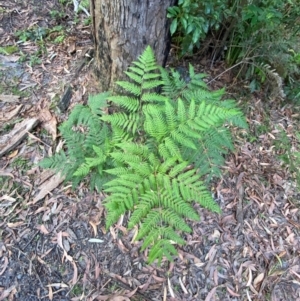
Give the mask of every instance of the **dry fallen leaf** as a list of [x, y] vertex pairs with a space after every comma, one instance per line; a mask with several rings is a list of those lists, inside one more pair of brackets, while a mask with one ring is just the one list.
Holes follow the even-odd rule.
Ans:
[[53, 300], [53, 291], [51, 286], [48, 286], [49, 293], [48, 294], [49, 300]]
[[20, 98], [20, 96], [18, 95], [2, 95], [4, 94], [0, 95], [0, 101], [9, 103], [13, 102], [17, 102]]
[[16, 157], [18, 153], [18, 150], [15, 150], [11, 152], [7, 157], [9, 159]]
[[75, 285], [77, 283], [78, 279], [78, 270], [75, 262], [73, 260], [72, 263], [74, 270], [72, 281], [72, 284]]
[[4, 257], [3, 258], [4, 261], [2, 269], [0, 272], [0, 276], [4, 273], [7, 267], [9, 262], [7, 257], [6, 256]]
[[167, 289], [165, 286], [164, 288], [163, 301], [166, 301], [167, 299]]
[[214, 287], [208, 294], [205, 299], [205, 301], [211, 301], [215, 300], [215, 296], [217, 288], [218, 287]]
[[19, 123], [15, 125], [14, 129], [7, 134], [1, 137], [0, 138], [0, 157], [2, 156], [13, 149], [25, 138], [26, 138], [28, 132], [34, 128], [38, 123], [38, 119], [36, 118], [29, 118], [31, 119], [26, 119]]
[[76, 39], [77, 41], [76, 37], [69, 37], [68, 41], [67, 45], [68, 44], [67, 52], [70, 54], [74, 54], [76, 51]]
[[24, 105], [20, 105], [18, 106], [12, 110], [8, 112], [6, 111], [0, 113], [0, 121], [11, 121], [14, 117], [18, 115], [21, 110], [23, 106]]
[[211, 236], [213, 239], [219, 239], [221, 234], [216, 228]]
[[57, 121], [55, 116], [51, 114], [51, 112], [46, 108], [44, 109], [42, 109], [39, 114], [39, 117], [42, 122], [42, 127], [52, 135], [53, 142], [56, 139], [57, 135]]
[[11, 223], [7, 223], [7, 226], [10, 228], [16, 228], [24, 224], [24, 222], [22, 221], [18, 221], [20, 222]]
[[183, 283], [181, 279], [181, 277], [179, 277], [179, 283], [184, 293], [184, 294], [188, 294], [188, 292]]
[[89, 221], [89, 223], [92, 227], [94, 232], [94, 236], [97, 236], [97, 226], [99, 223], [100, 222], [96, 223], [92, 222], [94, 221]]
[[260, 273], [254, 280], [253, 285], [256, 290], [258, 285], [264, 278], [264, 273]]
[[10, 293], [14, 291], [16, 287], [17, 286], [13, 285], [12, 286], [3, 291], [0, 296], [0, 300], [5, 300], [5, 298], [7, 298], [10, 294]]
[[114, 240], [116, 240], [117, 236], [115, 229], [111, 226], [110, 228], [110, 232]]
[[54, 175], [49, 179], [43, 183], [37, 188], [40, 190], [39, 192], [34, 198], [32, 202], [32, 204], [34, 204], [45, 197], [45, 196], [59, 185], [64, 181], [64, 176], [63, 178], [59, 172], [58, 174]]
[[[64, 257], [69, 261], [70, 261], [72, 264], [73, 260], [72, 256], [68, 255], [66, 250], [65, 249], [63, 245], [63, 240], [62, 238], [64, 233], [61, 231], [57, 233], [57, 244], [60, 246], [64, 253], [62, 260], [62, 262], [64, 261]], [[76, 264], [75, 267], [77, 270]], [[74, 273], [75, 275], [75, 271], [74, 269]], [[66, 232], [65, 234], [67, 234]]]
[[226, 287], [226, 288], [230, 295], [234, 297], [240, 297], [240, 294], [235, 293], [234, 291], [227, 286]]
[[8, 62], [13, 62], [13, 63], [18, 61], [20, 58], [20, 57], [21, 56], [12, 54], [10, 55], [4, 55], [6, 56], [1, 55], [1, 60]]
[[170, 279], [168, 277], [168, 286], [169, 292], [172, 298], [175, 298], [175, 295], [171, 285]]
[[41, 233], [45, 234], [49, 234], [49, 232], [45, 226], [46, 225], [41, 224], [43, 225], [37, 225], [35, 228], [39, 230], [40, 230]]
[[252, 272], [251, 268], [249, 268], [247, 269], [249, 274], [247, 275], [249, 276], [246, 286], [251, 286], [252, 281], [253, 279]]

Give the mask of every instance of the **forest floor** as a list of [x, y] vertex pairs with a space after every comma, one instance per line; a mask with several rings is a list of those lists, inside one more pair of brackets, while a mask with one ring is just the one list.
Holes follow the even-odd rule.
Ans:
[[[234, 129], [236, 151], [227, 157], [222, 178], [211, 183], [211, 190], [223, 213], [219, 215], [203, 210], [198, 210], [202, 221], [190, 223], [194, 233], [186, 236], [187, 245], [180, 248], [178, 257], [170, 264], [165, 263], [160, 267], [146, 264], [146, 253], [139, 252], [138, 244], [131, 241], [132, 235], [121, 225], [105, 231], [105, 212], [102, 204], [103, 196], [90, 191], [82, 184], [74, 190], [51, 172], [42, 170], [37, 164], [43, 157], [51, 155], [62, 142], [59, 135], [58, 126], [64, 121], [75, 104], [87, 102], [87, 95], [97, 93], [97, 83], [94, 77], [88, 55], [93, 46], [87, 17], [83, 11], [75, 15], [72, 1], [41, 0], [11, 0], [0, 3], [0, 207], [0, 300], [32, 301], [39, 300], [115, 300], [216, 300], [253, 301], [257, 300], [300, 301], [300, 196], [296, 186], [300, 179], [298, 168], [300, 163], [299, 116], [299, 107], [285, 100], [268, 99], [264, 93], [249, 94], [246, 82], [238, 82], [229, 71], [211, 82], [211, 88], [216, 89], [225, 86], [229, 97], [237, 100], [244, 111], [249, 125], [249, 132]], [[210, 67], [210, 60], [195, 55], [190, 61], [198, 72], [207, 73], [209, 81], [227, 69], [221, 61]], [[71, 103], [60, 101], [69, 86], [72, 90]], [[175, 64], [186, 65], [188, 61], [181, 60]], [[10, 150], [3, 151], [10, 144]]]

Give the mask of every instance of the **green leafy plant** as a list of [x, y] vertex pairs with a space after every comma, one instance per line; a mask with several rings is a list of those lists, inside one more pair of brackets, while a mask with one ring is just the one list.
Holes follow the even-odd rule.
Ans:
[[240, 65], [239, 74], [243, 77], [251, 81], [252, 87], [257, 86], [263, 86], [271, 98], [277, 97], [277, 98], [294, 100], [297, 96], [297, 84], [295, 84], [299, 79], [300, 70], [299, 65], [294, 59], [294, 54], [300, 51], [299, 36], [299, 0], [284, 1], [280, 0], [274, 1], [264, 1], [253, 1], [251, 5], [245, 5], [240, 9], [241, 21], [235, 28], [234, 34], [231, 35], [230, 42], [226, 56], [227, 62], [231, 65], [243, 61], [246, 63]]
[[14, 53], [18, 52], [19, 49], [18, 48], [16, 45], [10, 45], [8, 46], [0, 47], [0, 54], [9, 55], [13, 54]]
[[223, 15], [224, 11], [227, 7], [226, 1], [218, 0], [211, 1], [185, 0], [179, 0], [177, 6], [169, 7], [167, 16], [172, 19], [170, 29], [172, 36], [176, 32], [178, 32], [177, 40], [181, 46], [182, 50], [182, 54], [189, 52], [191, 53], [194, 47], [200, 48], [200, 43], [206, 36], [208, 32], [211, 28], [218, 30], [223, 19]]
[[35, 53], [33, 54], [35, 55], [30, 56], [29, 63], [30, 66], [38, 65], [42, 63], [42, 61], [39, 56], [41, 55], [39, 54], [41, 53], [37, 52]]
[[86, 19], [85, 17], [83, 24], [86, 26], [91, 25], [92, 21], [91, 17], [87, 17]]
[[[105, 204], [107, 211], [106, 226], [111, 227], [125, 212], [131, 212], [128, 222], [128, 229], [138, 227], [137, 240], [143, 240], [142, 249], [150, 248], [148, 262], [158, 259], [159, 264], [164, 256], [171, 260], [176, 251], [174, 244], [181, 245], [185, 242], [180, 232], [193, 232], [185, 219], [199, 220], [199, 216], [193, 206], [194, 202], [214, 212], [220, 213], [220, 207], [214, 201], [204, 181], [205, 176], [211, 177], [220, 173], [220, 168], [224, 161], [224, 155], [233, 148], [229, 127], [232, 123], [237, 126], [247, 127], [246, 123], [241, 112], [233, 100], [221, 100], [224, 90], [210, 92], [203, 80], [204, 74], [195, 74], [193, 67], [189, 66], [189, 81], [184, 80], [176, 70], [169, 72], [157, 66], [153, 52], [148, 46], [138, 60], [134, 62], [126, 73], [130, 81], [116, 81], [121, 90], [117, 95], [102, 94], [90, 97], [88, 105], [75, 107], [69, 118], [60, 128], [61, 133], [66, 142], [67, 149], [50, 158], [44, 159], [40, 165], [61, 171], [75, 184], [89, 175], [98, 189], [102, 189], [106, 195]], [[107, 99], [111, 104], [107, 110]]]
[[76, 106], [71, 113], [67, 121], [62, 124], [59, 128], [61, 134], [64, 139], [67, 146], [67, 151], [62, 150], [53, 156], [45, 159], [41, 162], [41, 166], [51, 168], [61, 172], [63, 176], [65, 176], [67, 181], [71, 180], [75, 188], [80, 181], [84, 180], [89, 173], [88, 181], [89, 180], [91, 189], [97, 188], [100, 191], [103, 187], [103, 183], [106, 183], [110, 176], [102, 171], [113, 166], [109, 163], [109, 158], [101, 157], [102, 154], [108, 153], [112, 144], [110, 141], [110, 131], [107, 125], [99, 119], [102, 114], [102, 110], [106, 105], [106, 99], [109, 93], [104, 93], [96, 96], [89, 96], [88, 106], [80, 105]]
[[[249, 1], [245, 0], [229, 1], [219, 1], [179, 0], [177, 6], [168, 8], [168, 17], [172, 19], [170, 30], [181, 49], [181, 54], [190, 53], [196, 48], [201, 48], [202, 55], [208, 55], [213, 61], [220, 58], [224, 59], [230, 68], [235, 70], [238, 76], [249, 81], [249, 87], [251, 91], [259, 90], [262, 86], [270, 88], [268, 95], [272, 97], [277, 95], [281, 98], [286, 98], [298, 101], [300, 91], [298, 86], [300, 70], [297, 55], [300, 51], [299, 35], [300, 31], [299, 15], [300, 11], [300, 0], [294, 0], [285, 1], [257, 0]], [[276, 84], [272, 85], [275, 79]]]
[[23, 42], [30, 40], [33, 41], [42, 40], [46, 37], [48, 32], [47, 28], [43, 27], [37, 27], [35, 26], [31, 28], [26, 30], [21, 30], [16, 32], [15, 35], [17, 37]]
[[65, 17], [65, 13], [63, 11], [55, 10], [51, 10], [50, 13], [51, 18], [57, 20], [55, 21], [59, 21], [61, 20]]

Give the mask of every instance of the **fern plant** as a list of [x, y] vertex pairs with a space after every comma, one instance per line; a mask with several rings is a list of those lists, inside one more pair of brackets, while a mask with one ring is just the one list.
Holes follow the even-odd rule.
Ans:
[[68, 119], [59, 128], [61, 135], [65, 141], [66, 146], [66, 150], [62, 149], [52, 157], [46, 158], [40, 162], [40, 166], [44, 168], [49, 168], [61, 173], [65, 177], [67, 181], [72, 181], [73, 187], [76, 187], [82, 180], [86, 179], [89, 181], [91, 189], [97, 188], [99, 190], [103, 189], [103, 184], [110, 179], [109, 175], [103, 171], [111, 167], [112, 163], [109, 154], [113, 146], [111, 138], [111, 131], [107, 124], [103, 123], [100, 118], [106, 105], [106, 100], [109, 94], [108, 92], [94, 96], [90, 96], [88, 102], [87, 106], [81, 105], [75, 106]]
[[[229, 128], [230, 124], [243, 127], [247, 126], [243, 116], [232, 100], [221, 100], [224, 91], [210, 92], [202, 79], [204, 74], [195, 74], [193, 67], [189, 68], [189, 82], [182, 80], [179, 73], [173, 70], [169, 72], [157, 66], [153, 52], [149, 46], [126, 73], [130, 80], [116, 82], [122, 90], [118, 95], [103, 94], [90, 99], [88, 106], [81, 106], [74, 109], [68, 121], [61, 126], [61, 132], [66, 141], [67, 151], [44, 160], [43, 166], [63, 169], [61, 165], [61, 157], [69, 163], [66, 171], [70, 178], [79, 180], [89, 174], [103, 179], [98, 189], [103, 189], [106, 196], [105, 205], [107, 211], [106, 226], [110, 228], [125, 212], [131, 212], [128, 222], [128, 229], [138, 228], [137, 240], [143, 240], [142, 249], [150, 248], [148, 262], [152, 262], [156, 260], [160, 263], [164, 256], [171, 261], [176, 252], [175, 244], [181, 245], [185, 243], [181, 233], [192, 232], [187, 220], [199, 220], [199, 216], [193, 206], [195, 202], [216, 213], [220, 213], [220, 207], [213, 200], [204, 180], [207, 175], [211, 177], [220, 173], [220, 168], [224, 161], [224, 156], [233, 146]], [[111, 113], [104, 113], [105, 99], [111, 103]], [[89, 129], [86, 133], [77, 135], [79, 124]]]
[[[236, 104], [234, 100], [227, 99], [220, 101], [224, 94], [225, 90], [210, 91], [203, 80], [206, 74], [195, 74], [194, 68], [190, 64], [189, 68], [188, 83], [181, 78], [179, 72], [172, 70], [170, 75], [166, 70], [161, 69], [162, 77], [164, 82], [163, 93], [173, 104], [177, 103], [177, 99], [181, 99], [183, 103], [190, 104], [191, 108], [201, 105], [210, 108], [215, 108], [220, 113], [224, 109], [223, 114], [227, 114], [214, 123], [207, 127], [204, 131], [200, 129], [201, 133], [196, 139], [196, 148], [185, 148], [182, 153], [184, 159], [193, 162], [194, 166], [198, 169], [201, 176], [205, 176], [208, 181], [215, 176], [221, 176], [221, 171], [220, 167], [224, 165], [225, 159], [224, 155], [233, 150], [231, 135], [228, 125], [232, 125], [243, 128], [247, 128], [247, 124], [243, 116], [240, 111], [236, 110]], [[210, 118], [218, 118], [213, 110]], [[201, 116], [200, 119], [206, 120], [206, 116]], [[189, 132], [192, 132], [190, 128]]]

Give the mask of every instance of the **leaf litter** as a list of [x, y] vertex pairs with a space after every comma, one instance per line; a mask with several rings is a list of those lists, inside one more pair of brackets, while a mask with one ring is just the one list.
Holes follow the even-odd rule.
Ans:
[[[279, 101], [267, 102], [258, 94], [246, 100], [246, 109], [250, 130], [248, 134], [236, 131], [236, 151], [227, 158], [222, 179], [213, 183], [212, 192], [223, 212], [220, 216], [197, 207], [201, 222], [190, 223], [194, 232], [185, 236], [187, 244], [179, 250], [178, 258], [168, 266], [165, 261], [162, 267], [145, 265], [147, 251], [139, 253], [139, 243], [133, 241], [137, 230], [127, 231], [123, 219], [107, 232], [105, 228], [103, 196], [90, 192], [84, 183], [72, 191], [71, 186], [62, 185], [63, 178], [48, 171], [43, 171], [35, 165], [62, 145], [57, 132], [57, 125], [67, 117], [67, 113], [59, 113], [54, 99], [60, 98], [68, 85], [72, 85], [74, 90], [69, 109], [75, 104], [86, 102], [87, 90], [90, 94], [97, 92], [97, 85], [90, 70], [85, 67], [77, 74], [78, 63], [91, 43], [89, 30], [80, 23], [73, 25], [68, 37], [61, 45], [45, 41], [46, 51], [39, 64], [23, 63], [17, 77], [4, 75], [4, 86], [0, 93], [1, 123], [0, 140], [10, 135], [10, 149], [2, 153], [0, 164], [0, 300], [170, 300], [300, 300], [300, 283], [299, 236], [300, 226], [299, 207], [300, 195], [297, 189], [297, 171], [279, 159], [293, 158], [299, 149], [297, 134], [299, 130], [299, 108]], [[5, 10], [0, 16], [1, 46], [16, 45], [15, 31], [37, 26], [42, 27], [54, 25], [56, 21], [49, 17], [49, 11], [59, 8], [59, 1], [31, 1], [20, 6], [16, 1], [0, 6]], [[33, 58], [39, 47], [33, 40], [17, 44], [22, 52]], [[66, 19], [60, 20], [66, 27], [74, 16], [72, 6], [65, 8]], [[285, 133], [293, 153], [288, 153], [286, 146], [280, 144], [280, 133]], [[25, 132], [19, 136], [13, 135], [14, 126], [21, 125]], [[224, 71], [221, 65], [213, 69], [212, 78]], [[211, 83], [215, 87], [222, 87], [224, 83], [222, 77]], [[40, 121], [29, 128], [23, 125], [29, 120]], [[192, 62], [196, 68], [210, 72], [205, 66]], [[9, 90], [13, 83], [22, 94]]]

